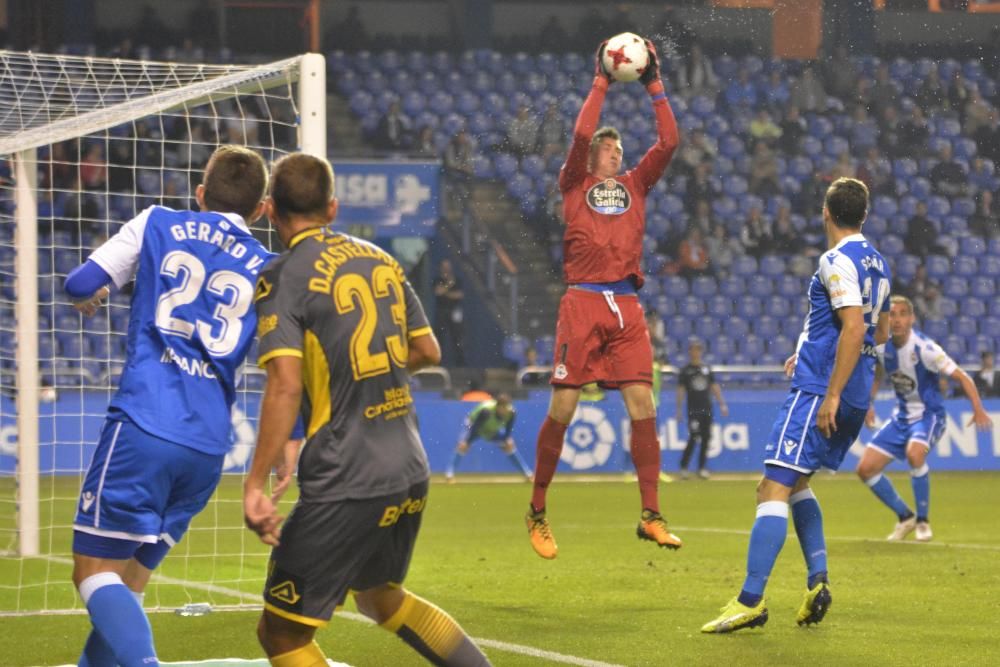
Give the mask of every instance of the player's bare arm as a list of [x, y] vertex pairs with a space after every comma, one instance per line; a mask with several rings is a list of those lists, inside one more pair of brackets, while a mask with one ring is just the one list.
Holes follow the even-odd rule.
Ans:
[[950, 377], [956, 381], [962, 388], [970, 402], [973, 408], [973, 415], [968, 425], [975, 425], [979, 431], [988, 431], [993, 425], [992, 419], [986, 411], [982, 403], [981, 397], [973, 379], [960, 367], [954, 370]]
[[258, 535], [263, 543], [277, 546], [283, 517], [279, 516], [271, 499], [265, 491], [271, 468], [278, 462], [290, 437], [300, 408], [302, 389], [302, 359], [296, 356], [279, 356], [267, 361], [267, 379], [261, 404], [257, 444], [244, 487], [244, 512], [246, 525]]
[[105, 286], [100, 288], [91, 296], [79, 301], [73, 302], [73, 308], [82, 314], [87, 317], [91, 317], [95, 315], [99, 307], [101, 307], [110, 294], [109, 288]]
[[711, 386], [711, 390], [714, 397], [719, 406], [720, 413], [723, 417], [727, 417], [729, 413], [728, 406], [722, 394], [721, 387], [718, 383], [713, 383]]
[[838, 342], [834, 365], [826, 394], [817, 414], [817, 425], [824, 437], [829, 437], [837, 430], [836, 417], [839, 408], [841, 394], [857, 363], [860, 358], [866, 329], [862, 307], [858, 306], [848, 306], [835, 311], [841, 322], [841, 330]]
[[876, 363], [874, 379], [872, 384], [872, 388], [870, 396], [871, 402], [868, 408], [865, 419], [865, 425], [870, 429], [875, 427], [877, 416], [873, 404], [876, 397], [885, 374], [883, 366], [879, 363]]
[[415, 337], [409, 341], [409, 354], [407, 362], [407, 369], [411, 374], [422, 369], [439, 364], [441, 359], [441, 351], [440, 346], [434, 334], [429, 332], [429, 333]]

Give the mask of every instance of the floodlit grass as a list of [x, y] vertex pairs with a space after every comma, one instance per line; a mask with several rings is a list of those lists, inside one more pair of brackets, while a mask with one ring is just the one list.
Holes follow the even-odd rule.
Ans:
[[[793, 529], [768, 587], [771, 620], [765, 628], [723, 636], [703, 636], [697, 631], [741, 586], [747, 538], [754, 514], [754, 482], [743, 479], [680, 482], [662, 486], [665, 514], [686, 545], [678, 553], [660, 550], [634, 536], [639, 507], [636, 484], [613, 481], [579, 484], [556, 481], [550, 491], [549, 516], [561, 551], [556, 561], [542, 561], [529, 548], [522, 519], [529, 495], [528, 485], [477, 483], [471, 474], [455, 485], [434, 484], [407, 587], [447, 609], [473, 636], [620, 665], [747, 665], [988, 664], [996, 661], [995, 632], [1000, 610], [1000, 521], [1000, 474], [932, 473], [932, 517], [936, 542], [893, 544], [883, 542], [895, 519], [862, 484], [846, 474], [813, 483], [825, 513], [834, 604], [826, 620], [816, 628], [798, 629], [793, 618], [804, 591], [805, 570]], [[162, 570], [168, 581], [151, 586], [146, 604], [170, 610], [187, 601], [254, 604], [262, 583], [266, 552], [241, 525], [238, 480], [233, 478]], [[69, 528], [75, 499], [74, 478], [43, 509], [61, 529], [43, 536], [43, 548], [59, 557], [28, 560], [0, 557], [0, 610], [80, 608], [68, 583]], [[257, 611], [218, 611], [203, 617], [183, 618], [170, 613], [151, 613], [160, 658], [168, 661], [261, 656], [254, 634]], [[85, 615], [44, 615], [0, 619], [0, 663], [6, 666], [60, 664], [75, 661], [90, 626]], [[377, 628], [342, 617], [320, 632], [319, 642], [329, 657], [355, 665], [400, 665], [423, 664], [399, 640]], [[541, 665], [547, 661], [502, 650], [486, 650], [496, 665]], [[911, 498], [908, 476], [893, 477], [904, 498]]]

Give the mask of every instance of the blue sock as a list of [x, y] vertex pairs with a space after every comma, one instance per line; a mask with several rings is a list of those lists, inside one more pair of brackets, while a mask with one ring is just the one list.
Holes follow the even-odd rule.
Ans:
[[915, 499], [917, 520], [919, 522], [927, 522], [929, 515], [929, 499], [930, 495], [929, 478], [929, 466], [925, 463], [922, 467], [911, 469], [911, 481]]
[[451, 460], [448, 465], [445, 473], [447, 477], [452, 477], [461, 460], [465, 455], [465, 454], [456, 449]]
[[78, 667], [116, 667], [117, 662], [111, 648], [96, 629], [92, 629], [89, 635], [81, 656], [78, 661]]
[[516, 467], [527, 477], [531, 477], [531, 471], [517, 449], [516, 448], [506, 455]]
[[807, 488], [790, 496], [791, 511], [794, 525], [808, 570], [807, 588], [812, 589], [819, 581], [827, 581], [827, 553], [823, 531], [823, 519], [820, 506], [812, 490]]
[[913, 513], [899, 495], [889, 479], [880, 473], [874, 477], [864, 480], [866, 484], [878, 498], [896, 514], [900, 521], [913, 516]]
[[144, 611], [136, 598], [116, 573], [104, 572], [89, 577], [80, 584], [80, 593], [86, 605], [94, 627], [114, 654], [114, 658], [121, 667], [157, 667], [159, 663], [156, 657], [150, 625]]
[[747, 575], [741, 592], [738, 599], [741, 604], [752, 607], [760, 602], [768, 579], [786, 538], [789, 506], [784, 501], [769, 501], [758, 504], [755, 522], [751, 531], [747, 562]]

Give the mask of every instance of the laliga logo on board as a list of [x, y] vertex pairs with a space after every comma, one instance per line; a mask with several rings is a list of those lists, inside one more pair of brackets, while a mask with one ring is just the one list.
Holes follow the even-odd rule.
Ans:
[[575, 470], [585, 470], [601, 466], [609, 459], [615, 443], [615, 429], [608, 420], [604, 411], [594, 406], [579, 406], [572, 422], [567, 430], [560, 458]]
[[255, 443], [256, 434], [253, 426], [245, 413], [234, 405], [231, 418], [235, 437], [232, 445], [224, 460], [224, 470], [236, 469], [240, 470], [244, 469], [251, 456]]

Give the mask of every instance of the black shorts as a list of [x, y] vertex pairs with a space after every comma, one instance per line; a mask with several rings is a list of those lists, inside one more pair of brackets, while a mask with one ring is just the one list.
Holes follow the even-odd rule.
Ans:
[[426, 503], [429, 484], [424, 481], [403, 492], [378, 498], [320, 503], [297, 504], [283, 526], [279, 546], [272, 551], [264, 593], [265, 608], [279, 616], [310, 626], [325, 626], [350, 591], [360, 591], [384, 584], [401, 584], [407, 572]]

